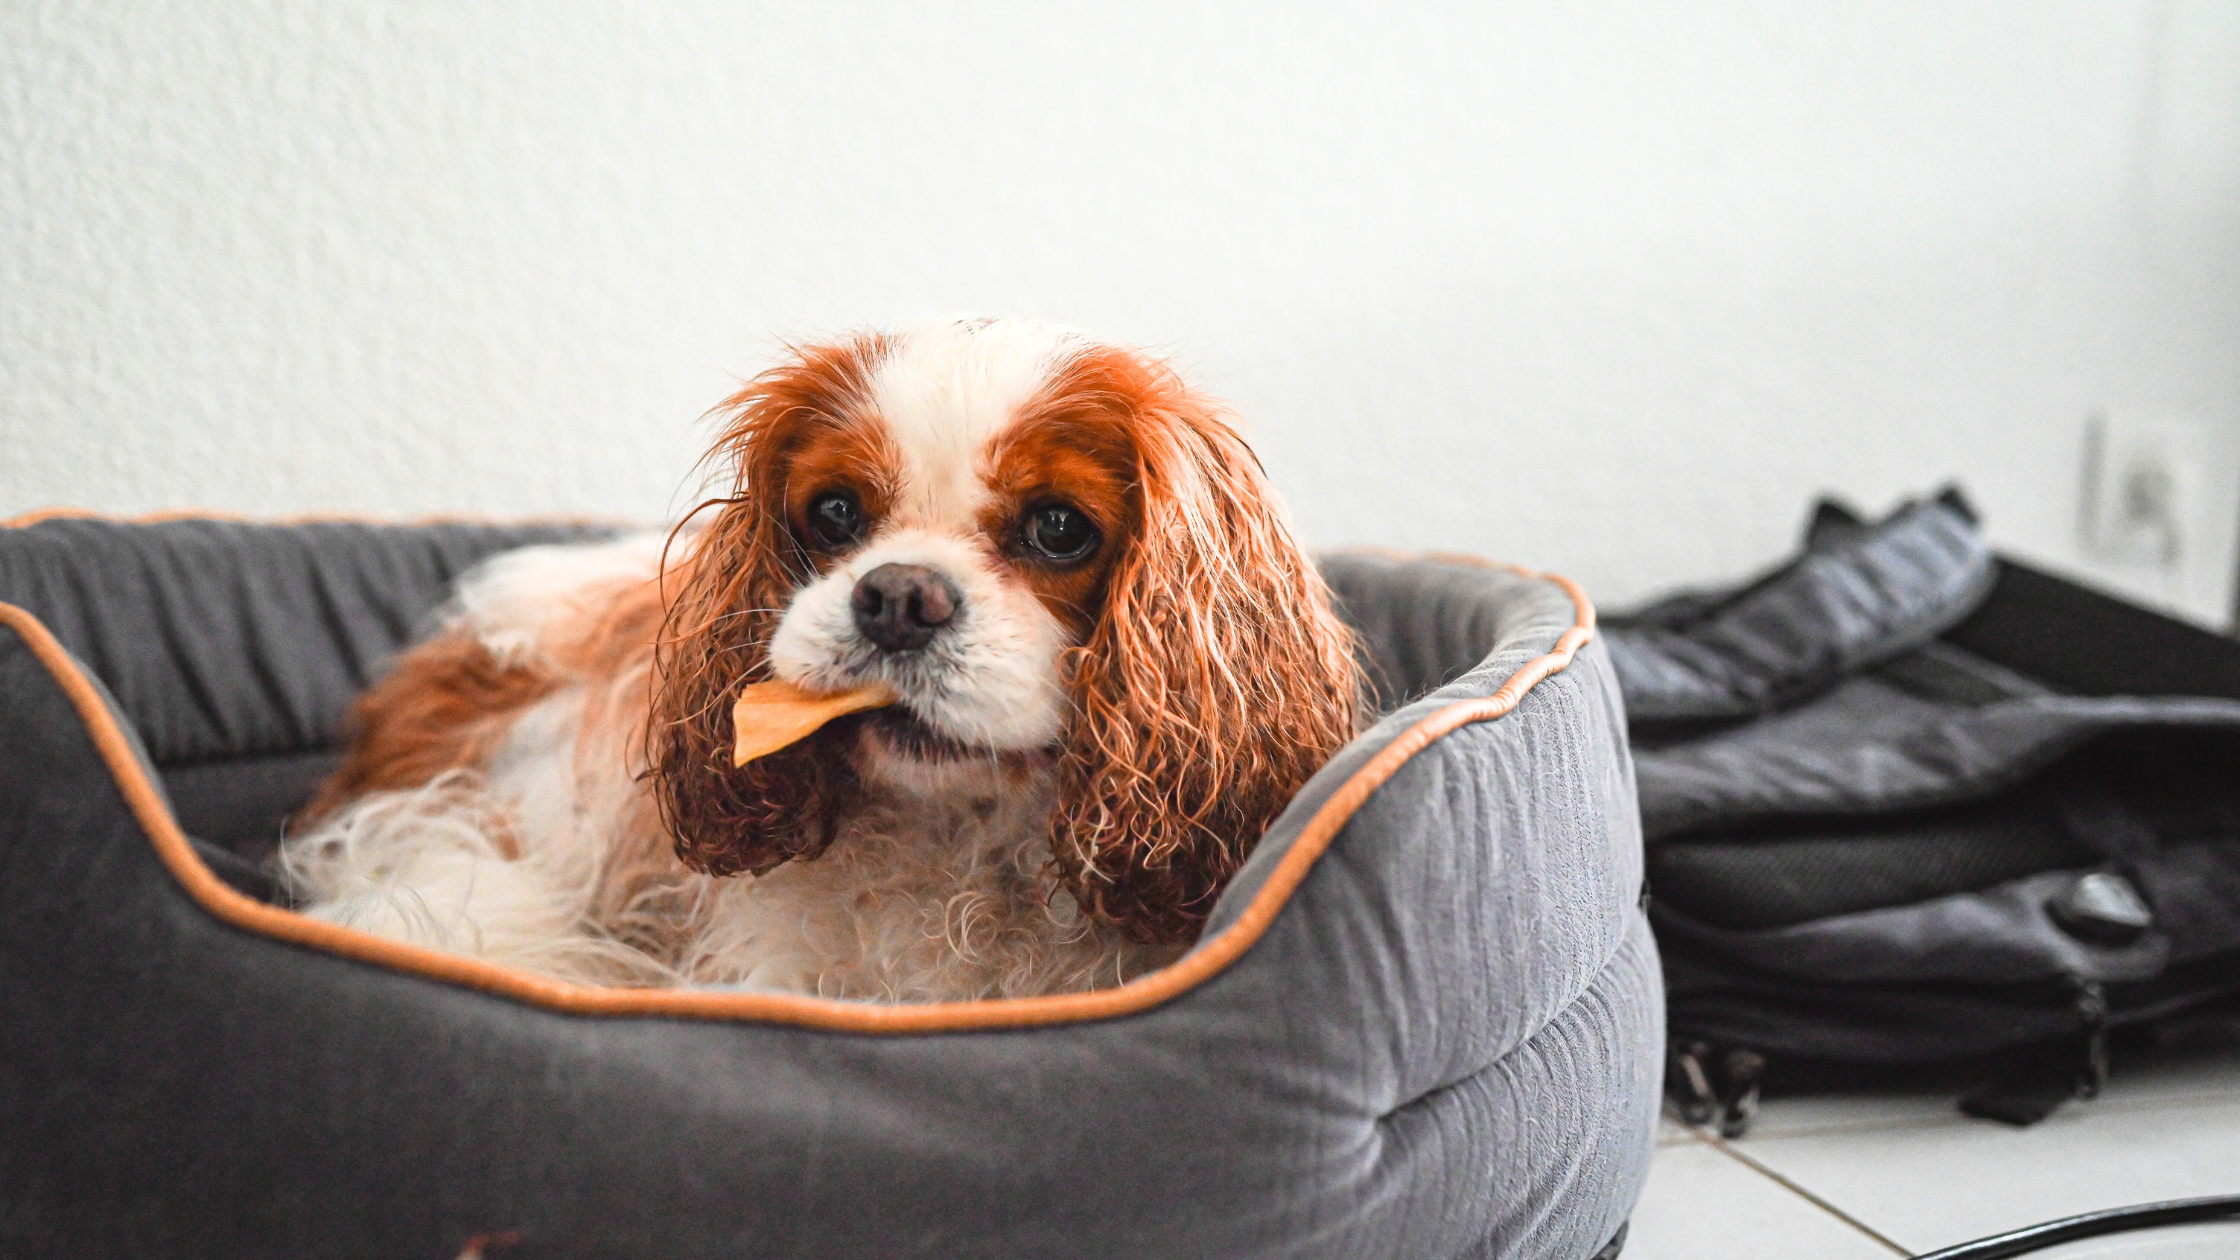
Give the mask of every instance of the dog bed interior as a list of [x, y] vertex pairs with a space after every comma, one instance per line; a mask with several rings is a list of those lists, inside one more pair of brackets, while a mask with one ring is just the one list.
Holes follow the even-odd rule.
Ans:
[[1648, 1168], [1664, 1034], [1656, 955], [1640, 908], [1641, 844], [1619, 694], [1584, 600], [1564, 584], [1457, 560], [1336, 554], [1323, 563], [1345, 615], [1363, 632], [1386, 715], [1303, 788], [1218, 904], [1203, 940], [1182, 962], [1115, 991], [1039, 999], [893, 1008], [751, 994], [581, 989], [315, 924], [272, 904], [262, 868], [286, 816], [333, 763], [344, 706], [428, 620], [459, 573], [495, 550], [603, 535], [587, 525], [133, 523], [59, 516], [0, 529], [0, 1097], [0, 1253], [452, 1257], [474, 1237], [505, 1238], [517, 1255], [1597, 1256], [1618, 1236]]

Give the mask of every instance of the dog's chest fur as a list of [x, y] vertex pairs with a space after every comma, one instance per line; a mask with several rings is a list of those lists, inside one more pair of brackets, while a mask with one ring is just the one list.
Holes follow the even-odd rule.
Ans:
[[831, 849], [814, 861], [788, 863], [756, 879], [725, 881], [689, 946], [682, 968], [696, 983], [733, 984], [891, 1001], [1017, 996], [1111, 986], [1168, 961], [1179, 951], [1134, 945], [1083, 915], [1049, 877], [1049, 771], [1037, 768], [1017, 791], [967, 799], [931, 800], [877, 792], [843, 820]]

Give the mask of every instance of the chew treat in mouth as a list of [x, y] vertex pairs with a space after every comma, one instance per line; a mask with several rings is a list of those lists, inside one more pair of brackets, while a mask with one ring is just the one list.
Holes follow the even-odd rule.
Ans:
[[735, 735], [734, 766], [739, 766], [782, 749], [807, 737], [829, 722], [847, 714], [894, 704], [899, 697], [884, 684], [873, 684], [847, 691], [825, 694], [811, 693], [788, 681], [776, 680], [745, 685], [733, 709]]

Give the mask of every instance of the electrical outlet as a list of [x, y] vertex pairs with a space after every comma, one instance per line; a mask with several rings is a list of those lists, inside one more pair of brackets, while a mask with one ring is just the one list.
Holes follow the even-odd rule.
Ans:
[[2107, 578], [2138, 596], [2180, 610], [2211, 625], [2228, 623], [2235, 549], [2239, 543], [2240, 459], [2236, 459], [2230, 429], [2190, 415], [2112, 408], [2095, 417], [2088, 429], [2080, 529], [2083, 558]]
[[2083, 530], [2086, 549], [2096, 560], [2126, 567], [2170, 571], [2182, 570], [2188, 553], [2188, 524], [2200, 493], [2195, 483], [2206, 457], [2206, 434], [2200, 424], [2170, 417], [2111, 411], [2095, 417], [2089, 432]]

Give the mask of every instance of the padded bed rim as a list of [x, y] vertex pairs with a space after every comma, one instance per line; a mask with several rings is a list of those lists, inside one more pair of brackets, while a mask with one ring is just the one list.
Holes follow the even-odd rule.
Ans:
[[399, 517], [368, 513], [321, 512], [260, 516], [217, 509], [194, 508], [174, 509], [124, 515], [64, 506], [49, 506], [0, 519], [0, 529], [26, 528], [51, 520], [95, 520], [126, 524], [156, 524], [181, 521], [219, 521], [272, 526], [336, 523], [385, 526], [462, 525], [574, 525], [642, 528], [642, 521], [594, 514], [542, 514], [527, 516], [507, 516], [449, 512]]
[[[1568, 578], [1461, 553], [1359, 548], [1354, 553], [1495, 569], [1557, 585], [1572, 601], [1576, 617], [1549, 651], [1522, 664], [1492, 695], [1445, 705], [1403, 731], [1344, 782], [1314, 814], [1236, 919], [1174, 964], [1119, 986], [1087, 993], [890, 1006], [782, 994], [608, 988], [560, 982], [477, 959], [412, 946], [303, 916], [246, 896], [225, 883], [198, 857], [99, 689], [40, 620], [26, 609], [0, 601], [0, 622], [19, 635], [69, 698], [135, 818], [164, 865], [202, 909], [237, 928], [309, 948], [571, 1014], [770, 1022], [839, 1032], [900, 1034], [969, 1031], [1094, 1021], [1135, 1014], [1174, 999], [1226, 970], [1258, 941], [1353, 814], [1413, 757], [1453, 730], [1505, 716], [1541, 681], [1565, 669], [1595, 634], [1596, 611], [1582, 589]], [[45, 509], [0, 521], [2, 529], [60, 516], [98, 516], [71, 509]], [[228, 513], [192, 511], [154, 514], [133, 519], [227, 519]], [[303, 521], [341, 519], [328, 514]]]

